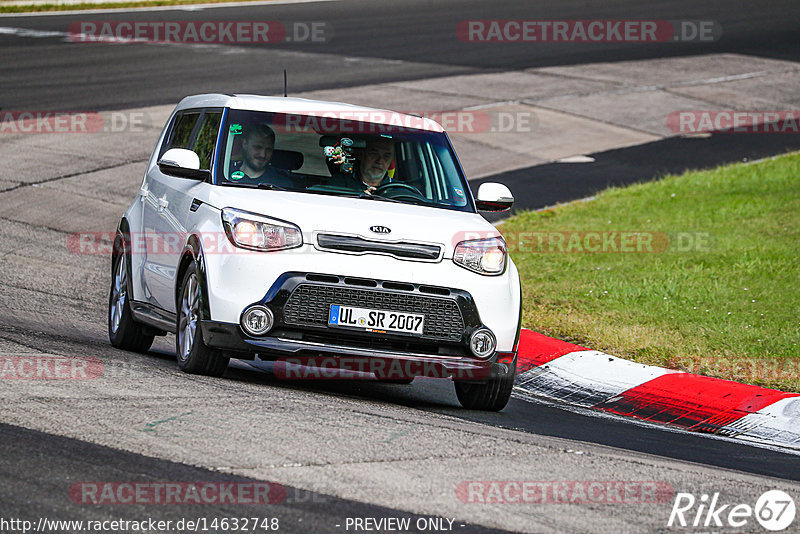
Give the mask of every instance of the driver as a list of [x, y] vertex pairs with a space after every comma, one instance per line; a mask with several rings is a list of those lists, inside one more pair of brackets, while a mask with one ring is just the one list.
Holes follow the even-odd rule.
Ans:
[[284, 188], [294, 188], [294, 184], [288, 171], [270, 164], [274, 149], [275, 139], [275, 133], [269, 125], [262, 123], [248, 126], [243, 134], [242, 145], [242, 160], [232, 161], [229, 174], [229, 180], [238, 183], [269, 183]]
[[334, 186], [368, 192], [373, 191], [379, 187], [393, 181], [387, 172], [395, 156], [394, 144], [390, 138], [372, 138], [367, 140], [366, 146], [361, 152], [358, 165], [353, 173], [335, 173], [328, 184]]

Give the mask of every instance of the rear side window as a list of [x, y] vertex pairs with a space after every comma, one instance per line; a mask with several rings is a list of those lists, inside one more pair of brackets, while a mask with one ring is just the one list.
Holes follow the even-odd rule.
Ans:
[[206, 110], [189, 110], [178, 113], [174, 119], [166, 140], [160, 151], [159, 158], [169, 149], [178, 148], [192, 150], [198, 155], [201, 169], [210, 170], [222, 115], [222, 111], [218, 109], [210, 109]]
[[203, 116], [197, 135], [191, 149], [199, 155], [201, 169], [210, 170], [212, 157], [216, 143], [221, 119], [221, 112], [217, 111], [206, 111]]
[[189, 149], [193, 131], [200, 116], [199, 110], [194, 112], [185, 112], [177, 115], [167, 143], [162, 148], [162, 154], [172, 148], [180, 148]]

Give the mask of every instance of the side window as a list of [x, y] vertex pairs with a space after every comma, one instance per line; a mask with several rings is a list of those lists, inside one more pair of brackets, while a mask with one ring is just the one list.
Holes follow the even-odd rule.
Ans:
[[221, 112], [217, 111], [207, 111], [203, 116], [199, 130], [193, 145], [191, 149], [199, 156], [201, 169], [210, 169], [212, 156], [214, 151], [221, 120]]
[[170, 132], [169, 137], [162, 148], [161, 155], [171, 148], [190, 148], [189, 143], [197, 121], [200, 116], [200, 111], [188, 112], [177, 114], [174, 125]]

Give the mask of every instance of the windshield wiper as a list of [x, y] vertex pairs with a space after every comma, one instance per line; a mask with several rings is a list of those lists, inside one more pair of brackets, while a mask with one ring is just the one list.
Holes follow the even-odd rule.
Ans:
[[259, 183], [255, 184], [247, 183], [240, 183], [224, 182], [220, 185], [239, 187], [257, 188], [262, 189], [272, 190], [289, 191], [289, 189], [269, 183]]
[[365, 198], [368, 196], [374, 199], [378, 200], [394, 202], [399, 203], [413, 203], [411, 204], [430, 206], [431, 202], [427, 200], [409, 195], [403, 195], [404, 200], [400, 200], [382, 196], [378, 195], [369, 195], [363, 194], [358, 198]]
[[305, 192], [310, 193], [338, 196], [350, 198], [355, 198], [391, 202], [402, 202], [397, 200], [370, 194], [351, 189], [343, 189], [329, 190], [313, 188], [314, 186], [305, 190]]
[[284, 187], [269, 183], [260, 183], [256, 186], [261, 189], [276, 190], [287, 191], [290, 190]]
[[377, 195], [374, 195], [366, 193], [360, 193], [357, 198], [364, 199], [369, 199], [373, 200], [390, 202], [399, 203], [404, 203], [398, 200], [385, 197]]

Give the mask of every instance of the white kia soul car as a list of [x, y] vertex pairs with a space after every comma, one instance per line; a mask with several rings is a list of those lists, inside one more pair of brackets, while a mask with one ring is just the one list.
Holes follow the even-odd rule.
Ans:
[[477, 212], [509, 210], [514, 200], [505, 185], [485, 182], [474, 197], [447, 135], [438, 123], [423, 117], [349, 105], [293, 98], [209, 94], [184, 98], [172, 113], [151, 156], [140, 192], [120, 221], [114, 247], [108, 321], [110, 343], [126, 350], [147, 351], [158, 334], [175, 333], [178, 366], [186, 372], [220, 376], [231, 359], [274, 361], [274, 369], [311, 369], [335, 366], [386, 381], [406, 383], [421, 375], [453, 379], [459, 402], [469, 409], [500, 410], [507, 404], [513, 386], [521, 316], [520, 281], [501, 234]]

